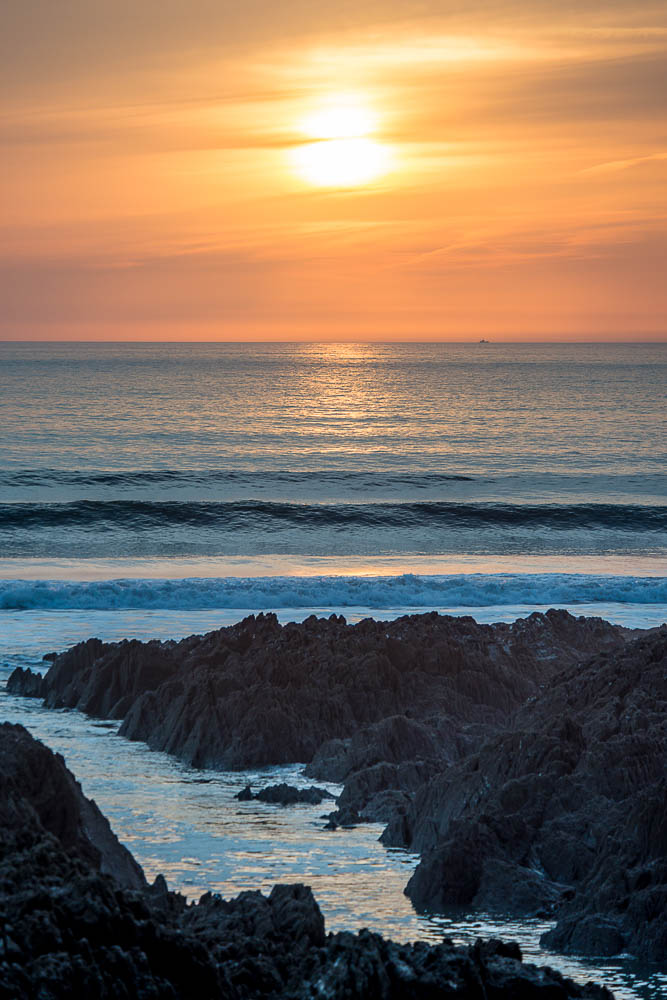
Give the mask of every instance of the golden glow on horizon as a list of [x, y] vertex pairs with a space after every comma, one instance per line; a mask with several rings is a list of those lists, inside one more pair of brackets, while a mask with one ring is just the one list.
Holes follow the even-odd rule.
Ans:
[[377, 117], [360, 97], [354, 96], [330, 97], [320, 108], [308, 114], [301, 124], [301, 130], [308, 136], [317, 141], [297, 146], [291, 150], [290, 155], [293, 168], [301, 179], [314, 186], [338, 187], [354, 187], [369, 184], [387, 172], [390, 167], [391, 159], [389, 148], [370, 136], [377, 130]]

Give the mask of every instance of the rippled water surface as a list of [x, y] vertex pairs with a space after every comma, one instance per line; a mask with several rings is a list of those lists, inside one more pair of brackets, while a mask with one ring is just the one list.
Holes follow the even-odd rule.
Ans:
[[664, 383], [667, 376], [667, 349], [661, 344], [570, 345], [342, 344], [0, 344], [0, 552], [18, 558], [85, 557], [291, 554], [369, 556], [422, 553], [539, 554], [662, 553], [666, 552]]
[[[329, 472], [328, 494], [347, 488], [330, 473], [355, 470], [364, 474], [420, 472], [453, 476], [471, 476], [525, 472], [638, 476], [638, 469], [660, 472], [664, 456], [659, 403], [664, 388], [665, 344], [641, 344], [431, 344], [4, 344], [0, 344], [0, 416], [7, 431], [0, 450], [0, 464], [7, 470], [168, 470], [273, 471], [320, 469]], [[283, 483], [283, 494], [291, 497], [289, 481]], [[637, 477], [634, 492], [647, 489]]]

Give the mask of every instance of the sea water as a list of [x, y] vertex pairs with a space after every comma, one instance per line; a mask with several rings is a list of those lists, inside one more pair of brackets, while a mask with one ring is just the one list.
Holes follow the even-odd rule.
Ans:
[[[0, 354], [0, 684], [16, 664], [38, 666], [43, 654], [88, 637], [176, 637], [211, 629], [259, 610], [274, 610], [283, 621], [340, 611], [351, 621], [435, 609], [495, 622], [555, 606], [641, 628], [664, 622], [667, 607], [664, 401], [666, 345], [198, 344], [1, 344]], [[604, 980], [622, 996], [659, 997], [665, 978], [627, 962], [579, 962], [539, 951], [540, 923], [416, 915], [402, 892], [417, 859], [378, 844], [379, 827], [324, 832], [321, 807], [278, 808], [233, 800], [245, 782], [302, 781], [297, 767], [250, 774], [199, 772], [116, 736], [116, 724], [87, 720], [77, 713], [55, 713], [2, 692], [0, 717], [22, 722], [64, 757], [151, 876], [163, 870], [172, 886], [193, 897], [208, 889], [231, 893], [280, 881], [305, 881], [313, 886], [331, 929], [367, 926], [398, 939], [453, 937], [460, 941], [494, 933], [517, 939], [531, 958], [557, 966], [578, 978]]]

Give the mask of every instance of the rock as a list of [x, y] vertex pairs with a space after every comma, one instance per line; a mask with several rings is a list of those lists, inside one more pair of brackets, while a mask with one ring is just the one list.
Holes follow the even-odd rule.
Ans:
[[57, 657], [44, 679], [44, 697], [47, 705], [54, 708], [75, 707], [93, 717], [122, 719], [135, 699], [148, 692], [155, 690], [172, 678], [177, 670], [177, 661], [173, 651], [175, 643], [152, 641], [144, 643], [134, 640], [105, 645], [95, 638], [76, 646], [65, 654]]
[[[236, 768], [307, 761], [309, 777], [346, 782], [329, 827], [373, 820], [387, 823], [382, 842], [417, 850], [423, 857], [406, 891], [419, 908], [440, 909], [453, 905], [505, 909], [516, 914], [556, 915], [561, 923], [548, 940], [572, 949], [580, 938], [566, 930], [569, 918], [599, 917], [618, 925], [625, 950], [662, 962], [664, 955], [665, 732], [664, 659], [665, 629], [640, 637], [604, 622], [553, 610], [508, 624], [479, 625], [469, 618], [450, 618], [434, 614], [407, 616], [390, 623], [365, 620], [352, 627], [336, 617], [280, 626], [274, 615], [251, 616], [237, 625], [177, 642], [83, 643], [58, 656], [40, 683], [17, 673], [13, 685], [38, 692], [50, 704], [123, 719], [120, 733], [200, 767]], [[622, 872], [637, 889], [623, 885]]]
[[441, 772], [444, 766], [443, 762], [436, 760], [412, 760], [402, 763], [378, 763], [372, 766], [358, 771], [350, 775], [338, 800], [339, 809], [345, 811], [356, 811], [373, 821], [388, 822], [398, 810], [404, 809], [415, 791], [427, 782], [432, 776]]
[[397, 714], [358, 729], [349, 739], [328, 741], [321, 746], [305, 770], [306, 776], [342, 783], [353, 773], [384, 763], [396, 764], [404, 761], [425, 760], [437, 760], [443, 765], [450, 760], [459, 757], [460, 744], [453, 726], [449, 726], [439, 717], [418, 721], [403, 714]]
[[582, 917], [578, 915], [560, 920], [558, 926], [542, 936], [541, 941], [544, 947], [567, 953], [603, 957], [613, 956], [623, 951], [625, 943], [625, 938], [618, 919], [612, 919], [599, 915], [591, 914]]
[[287, 996], [318, 996], [332, 999], [372, 997], [378, 1000], [432, 1000], [439, 997], [460, 997], [469, 1000], [502, 1000], [506, 998], [536, 1000], [541, 997], [559, 1000], [571, 997], [610, 1000], [609, 992], [595, 985], [578, 986], [554, 971], [523, 964], [517, 947], [494, 941], [479, 943], [469, 948], [458, 948], [448, 941], [432, 946], [421, 943], [398, 945], [368, 931], [362, 931], [357, 935], [342, 933], [328, 936], [326, 948], [313, 954], [307, 976], [299, 991]]
[[[45, 675], [39, 693], [51, 707], [76, 707], [92, 716], [122, 719], [121, 734], [172, 754], [195, 766], [227, 769], [310, 761], [326, 741], [353, 739], [360, 730], [396, 716], [417, 721], [413, 727], [403, 722], [404, 735], [414, 747], [398, 748], [400, 760], [433, 755], [426, 746], [438, 742], [437, 755], [448, 758], [460, 751], [458, 732], [466, 725], [498, 726], [560, 668], [579, 661], [591, 650], [617, 647], [625, 641], [625, 631], [596, 619], [576, 619], [564, 612], [551, 611], [509, 624], [479, 625], [470, 618], [452, 618], [434, 614], [408, 616], [389, 623], [367, 620], [348, 626], [342, 618], [316, 619], [281, 627], [274, 615], [251, 616], [237, 625], [177, 642], [128, 642], [105, 644], [94, 638], [58, 656]], [[395, 754], [389, 732], [377, 731], [379, 760], [392, 760], [382, 749]], [[378, 761], [364, 758], [360, 744], [351, 747], [358, 758], [356, 766], [346, 753], [345, 768], [367, 766]], [[35, 692], [35, 686], [15, 675], [13, 691]]]
[[[447, 941], [435, 946], [422, 943], [399, 945], [370, 932], [326, 934], [323, 917], [308, 886], [277, 885], [268, 896], [248, 891], [229, 901], [208, 893], [193, 905], [169, 889], [160, 875], [149, 888], [140, 879], [132, 889], [101, 869], [99, 852], [93, 851], [81, 826], [83, 796], [61, 759], [33, 739], [22, 726], [0, 726], [0, 846], [0, 998], [37, 997], [52, 1000], [81, 997], [259, 1000], [280, 997], [290, 1000], [308, 1000], [312, 997], [393, 1000], [432, 1000], [437, 996], [476, 1000], [515, 1000], [612, 1000], [610, 992], [590, 984], [582, 988], [551, 970], [523, 964], [518, 946], [495, 941], [477, 943], [473, 948], [458, 947]], [[41, 782], [26, 779], [34, 766]]]
[[29, 697], [43, 697], [43, 676], [39, 673], [26, 668], [16, 667], [7, 680], [6, 688], [9, 694], [17, 694]]
[[481, 910], [518, 916], [549, 918], [565, 900], [573, 894], [570, 887], [562, 883], [553, 882], [541, 872], [521, 865], [505, 862], [496, 858], [486, 860], [482, 868], [480, 881], [474, 897], [475, 906]]
[[441, 731], [454, 728], [439, 718], [420, 722], [399, 714], [363, 728], [346, 741], [334, 740], [323, 745], [305, 770], [307, 775], [346, 782], [338, 801], [339, 810], [331, 815], [332, 828], [351, 825], [355, 822], [388, 822], [406, 810], [410, 795], [429, 778], [443, 769], [465, 743], [460, 739], [455, 751]]
[[334, 800], [335, 796], [326, 790], [313, 786], [303, 789], [296, 788], [285, 783], [265, 787], [254, 793], [249, 785], [234, 796], [239, 801], [255, 800], [273, 804], [287, 805], [300, 804], [318, 804], [327, 799]]
[[350, 828], [354, 826], [367, 821], [365, 817], [362, 817], [355, 809], [339, 809], [328, 815], [328, 821], [324, 828], [334, 830], [340, 827], [346, 828]]
[[93, 801], [84, 796], [80, 787], [66, 767], [63, 758], [32, 738], [22, 726], [3, 723], [0, 727], [0, 830], [6, 836], [17, 834], [36, 825], [47, 830], [71, 855], [82, 860], [94, 870], [112, 875], [119, 884], [132, 888], [142, 888], [145, 884], [143, 872], [128, 850], [119, 843], [105, 818]]
[[406, 890], [418, 907], [436, 911], [453, 904], [474, 908], [500, 908], [515, 914], [556, 912], [559, 924], [542, 939], [546, 946], [574, 953], [609, 955], [627, 951], [642, 960], [667, 963], [667, 627], [612, 651], [599, 653], [577, 668], [565, 668], [538, 696], [517, 711], [508, 728], [491, 737], [475, 752], [433, 778], [415, 794], [403, 819], [393, 825], [389, 834], [423, 856]]

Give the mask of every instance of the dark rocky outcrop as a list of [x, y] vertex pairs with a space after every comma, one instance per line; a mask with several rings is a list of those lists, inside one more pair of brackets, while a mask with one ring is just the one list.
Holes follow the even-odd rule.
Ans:
[[4, 837], [18, 834], [33, 827], [45, 828], [71, 856], [80, 860], [93, 870], [112, 875], [119, 884], [132, 888], [140, 888], [145, 885], [143, 872], [128, 850], [119, 843], [107, 821], [94, 802], [84, 796], [79, 785], [66, 767], [63, 758], [32, 738], [22, 726], [3, 723], [0, 727], [0, 831]]
[[262, 788], [257, 793], [253, 793], [250, 784], [234, 796], [241, 801], [248, 801], [255, 800], [271, 804], [285, 805], [304, 804], [312, 804], [317, 805], [326, 800], [332, 800], [336, 797], [327, 790], [313, 786], [306, 788], [297, 788], [284, 783]]
[[616, 647], [624, 641], [623, 630], [596, 619], [576, 619], [565, 612], [551, 611], [509, 624], [479, 625], [470, 618], [451, 618], [433, 614], [405, 617], [389, 623], [368, 619], [351, 626], [337, 616], [281, 626], [273, 615], [250, 616], [240, 624], [178, 642], [126, 642], [107, 644], [91, 639], [58, 656], [41, 682], [30, 672], [15, 670], [8, 687], [14, 693], [39, 694], [50, 707], [76, 707], [92, 716], [122, 719], [121, 734], [177, 756], [198, 767], [240, 768], [311, 760], [326, 741], [350, 739], [361, 728], [400, 714], [426, 723], [436, 717], [442, 753], [453, 753], [461, 725], [499, 725], [559, 668], [577, 662], [595, 649]]
[[406, 890], [417, 906], [438, 910], [451, 904], [524, 913], [555, 913], [558, 925], [543, 938], [546, 946], [564, 951], [609, 955], [627, 951], [644, 960], [667, 963], [667, 629], [662, 629], [613, 652], [598, 653], [581, 666], [564, 670], [534, 699], [517, 711], [509, 727], [486, 740], [479, 750], [434, 777], [416, 793], [407, 810], [385, 831], [385, 842], [403, 843], [424, 856]]
[[77, 708], [92, 717], [122, 719], [129, 708], [139, 696], [158, 687], [173, 676], [177, 670], [177, 661], [172, 653], [177, 644], [173, 642], [126, 640], [119, 643], [106, 644], [94, 638], [78, 644], [62, 655], [47, 654], [52, 664], [44, 677], [32, 671], [17, 668], [9, 678], [7, 688], [9, 692], [42, 697], [49, 708]]
[[[80, 825], [82, 793], [60, 760], [19, 726], [0, 726], [0, 757], [5, 785], [0, 826], [0, 1000], [16, 1000], [20, 997], [59, 1000], [72, 997], [172, 1000], [233, 1000], [375, 998], [379, 1000], [431, 1000], [443, 996], [472, 1000], [575, 1000], [612, 1000], [609, 991], [590, 984], [582, 988], [550, 969], [524, 965], [517, 945], [490, 940], [465, 949], [451, 943], [398, 945], [370, 932], [326, 934], [322, 915], [308, 886], [276, 885], [269, 896], [250, 891], [229, 902], [208, 894], [194, 905], [169, 890], [160, 876], [152, 887], [122, 885], [110, 874], [105, 874], [94, 851], [89, 849]], [[32, 784], [21, 794], [25, 772], [20, 762], [23, 753], [39, 766], [44, 786], [41, 797]], [[55, 810], [51, 799], [64, 789], [63, 807]], [[53, 793], [45, 786], [54, 781]]]
[[17, 667], [10, 676], [7, 683], [7, 691], [11, 694], [19, 694], [28, 697], [41, 697], [44, 686], [44, 677], [39, 673], [26, 668]]
[[423, 858], [406, 890], [416, 906], [433, 911], [455, 906], [558, 918], [557, 926], [544, 939], [548, 947], [573, 952], [615, 954], [622, 950], [659, 963], [667, 961], [666, 762], [665, 629], [640, 637], [601, 621], [552, 611], [506, 625], [480, 626], [471, 619], [427, 615], [406, 617], [390, 623], [364, 621], [352, 627], [336, 616], [281, 627], [273, 615], [252, 616], [237, 626], [174, 643], [84, 643], [57, 657], [43, 679], [19, 670], [10, 679], [11, 690], [39, 694], [50, 705], [75, 707], [124, 719], [120, 732], [199, 766], [237, 767], [308, 761], [308, 777], [345, 783], [329, 828], [371, 820], [387, 823], [383, 841], [419, 852]]

